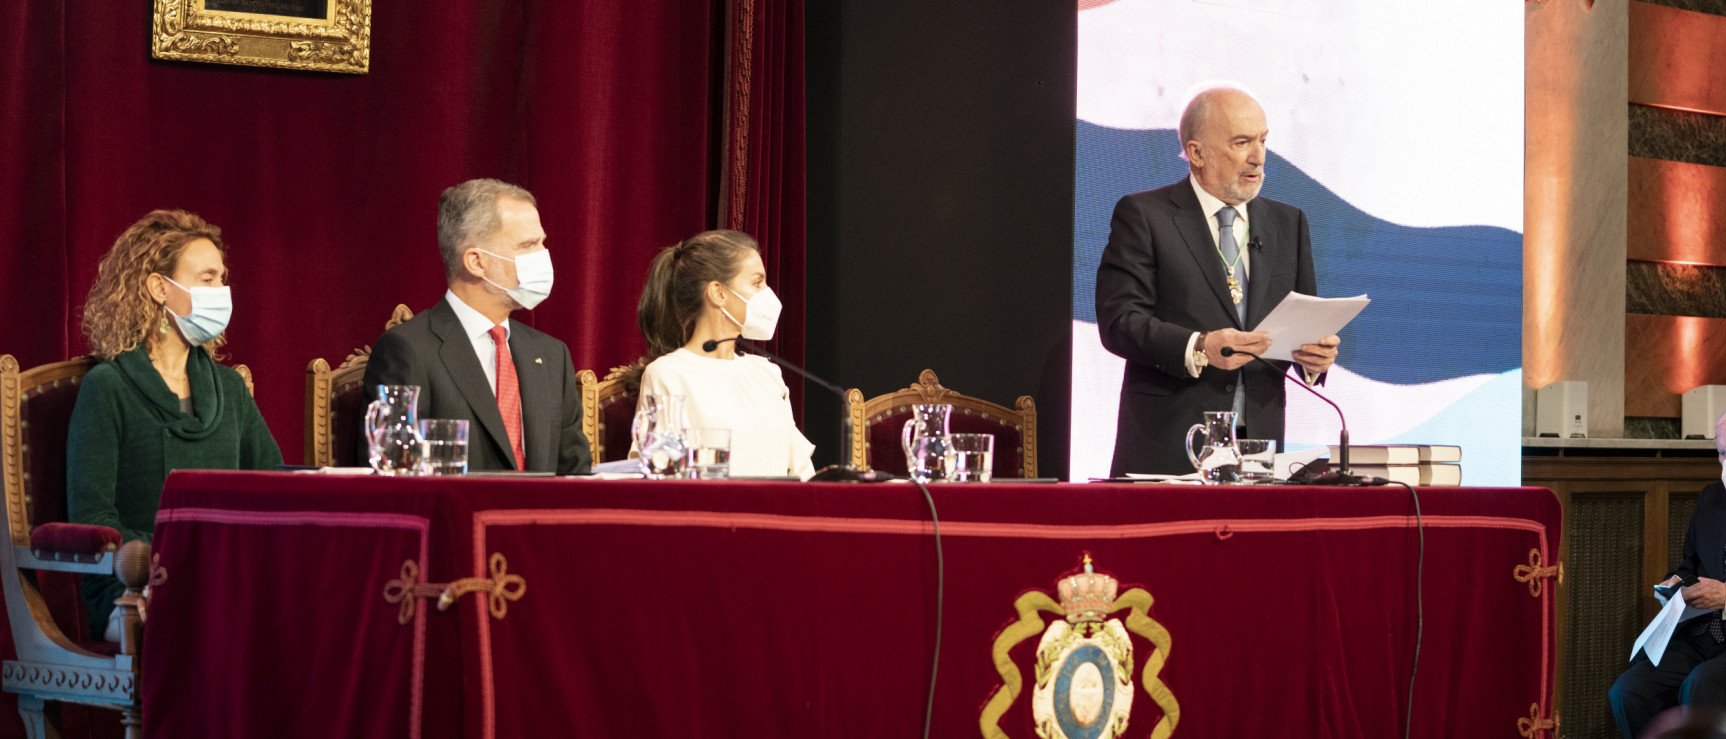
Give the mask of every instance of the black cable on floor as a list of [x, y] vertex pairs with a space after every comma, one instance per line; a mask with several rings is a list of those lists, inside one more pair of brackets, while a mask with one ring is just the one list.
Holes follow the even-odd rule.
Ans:
[[939, 521], [935, 504], [926, 484], [913, 476], [909, 479], [919, 488], [929, 508], [933, 529], [933, 534], [936, 558], [936, 600], [934, 654], [931, 666], [922, 735], [923, 739], [927, 739], [930, 735], [942, 639], [944, 603], [944, 557], [939, 527]]

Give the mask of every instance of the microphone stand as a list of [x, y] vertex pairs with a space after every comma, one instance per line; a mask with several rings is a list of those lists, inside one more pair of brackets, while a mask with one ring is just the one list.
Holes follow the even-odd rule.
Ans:
[[879, 482], [891, 479], [891, 475], [858, 468], [849, 463], [855, 432], [852, 422], [846, 390], [769, 351], [752, 341], [737, 335], [731, 338], [706, 341], [702, 344], [703, 351], [712, 352], [720, 343], [732, 342], [737, 346], [768, 359], [781, 367], [791, 370], [810, 382], [837, 395], [841, 402], [841, 436], [840, 463], [822, 468], [812, 477], [812, 481], [863, 482]]
[[[1388, 484], [1379, 478], [1354, 475], [1349, 464], [1349, 434], [1344, 413], [1338, 405], [1311, 387], [1304, 381], [1295, 383], [1335, 409], [1339, 417], [1341, 428], [1339, 435], [1337, 468], [1328, 471], [1310, 480], [1308, 484], [1321, 485], [1355, 486]], [[1237, 355], [1246, 356], [1273, 369], [1285, 380], [1290, 379], [1285, 369], [1256, 354], [1231, 347], [1223, 347], [1219, 353], [1225, 357]]]

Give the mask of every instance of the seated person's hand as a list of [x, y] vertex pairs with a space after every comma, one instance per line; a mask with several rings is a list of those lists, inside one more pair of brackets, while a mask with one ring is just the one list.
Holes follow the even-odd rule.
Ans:
[[1686, 603], [1692, 607], [1710, 610], [1719, 610], [1726, 606], [1726, 584], [1719, 580], [1704, 577], [1699, 579], [1695, 584], [1685, 587], [1683, 591]]

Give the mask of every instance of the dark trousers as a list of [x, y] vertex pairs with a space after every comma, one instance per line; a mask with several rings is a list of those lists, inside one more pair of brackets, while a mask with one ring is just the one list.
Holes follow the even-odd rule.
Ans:
[[1654, 665], [1645, 654], [1639, 652], [1626, 670], [1615, 681], [1609, 692], [1612, 713], [1622, 735], [1627, 739], [1636, 739], [1657, 714], [1675, 705], [1702, 705], [1726, 708], [1726, 644], [1718, 643], [1707, 633], [1705, 618], [1680, 625], [1668, 645], [1659, 666]]

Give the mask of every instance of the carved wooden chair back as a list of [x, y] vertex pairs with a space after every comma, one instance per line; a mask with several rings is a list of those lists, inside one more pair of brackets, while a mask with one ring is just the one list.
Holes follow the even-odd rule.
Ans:
[[[369, 345], [355, 349], [338, 367], [332, 369], [323, 358], [314, 359], [307, 367], [304, 450], [305, 464], [315, 466], [364, 466], [368, 461], [359, 458], [361, 428], [367, 403], [363, 380], [371, 349]], [[386, 331], [412, 318], [413, 312], [405, 305], [398, 304], [385, 326]]]
[[860, 391], [853, 389], [847, 393], [848, 405], [857, 431], [852, 452], [852, 465], [905, 475], [907, 466], [901, 442], [902, 426], [912, 417], [912, 404], [949, 404], [954, 407], [948, 423], [950, 433], [989, 433], [995, 436], [992, 476], [999, 478], [1037, 477], [1036, 424], [1035, 401], [1029, 396], [1020, 396], [1012, 408], [963, 394], [943, 387], [933, 369], [924, 369], [917, 382], [903, 389], [864, 400]]
[[621, 377], [629, 366], [613, 368], [602, 381], [592, 370], [582, 370], [577, 375], [581, 385], [583, 408], [582, 422], [594, 464], [627, 458], [632, 444], [632, 428], [638, 392], [629, 388]]

